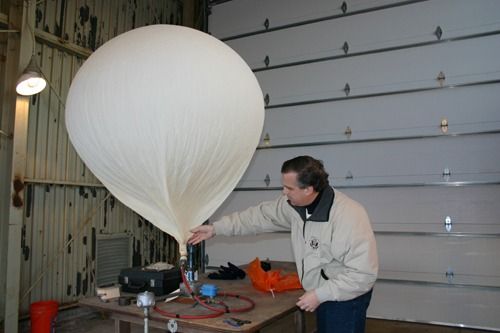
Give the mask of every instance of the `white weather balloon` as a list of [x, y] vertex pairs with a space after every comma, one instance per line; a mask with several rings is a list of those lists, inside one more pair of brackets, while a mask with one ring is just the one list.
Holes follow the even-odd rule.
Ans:
[[72, 82], [66, 104], [66, 124], [70, 139], [79, 155], [89, 168], [115, 197], [162, 230], [173, 236], [179, 242], [181, 257], [186, 254], [186, 242], [192, 228], [203, 223], [220, 205], [234, 188], [246, 169], [256, 148], [263, 127], [264, 111], [262, 92], [254, 75], [244, 61], [231, 49], [219, 40], [199, 31], [185, 27], [166, 25], [154, 25], [133, 30], [118, 36], [97, 49], [82, 66]]

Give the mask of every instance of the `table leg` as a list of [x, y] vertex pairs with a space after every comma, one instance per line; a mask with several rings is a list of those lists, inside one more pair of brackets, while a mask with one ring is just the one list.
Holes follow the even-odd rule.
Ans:
[[131, 331], [131, 323], [129, 322], [123, 321], [117, 318], [115, 318], [115, 333], [130, 333]]
[[301, 333], [305, 333], [306, 329], [305, 316], [305, 312], [301, 310], [297, 310], [294, 314], [294, 318], [296, 330], [296, 332]]

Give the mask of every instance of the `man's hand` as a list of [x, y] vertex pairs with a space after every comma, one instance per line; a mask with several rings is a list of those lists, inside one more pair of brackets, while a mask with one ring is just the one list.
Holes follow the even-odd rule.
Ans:
[[215, 236], [215, 232], [214, 227], [213, 225], [202, 225], [189, 230], [194, 234], [188, 239], [188, 243], [191, 244], [195, 245], [199, 243], [204, 240], [206, 240]]
[[305, 294], [300, 297], [298, 302], [296, 304], [300, 309], [305, 311], [312, 312], [320, 305], [320, 303], [314, 290], [310, 290], [312, 291], [307, 291]]

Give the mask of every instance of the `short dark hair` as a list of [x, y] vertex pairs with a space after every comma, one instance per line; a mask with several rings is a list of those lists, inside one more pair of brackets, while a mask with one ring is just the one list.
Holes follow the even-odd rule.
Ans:
[[298, 185], [301, 188], [312, 186], [316, 192], [322, 191], [329, 183], [328, 178], [329, 174], [325, 171], [323, 163], [321, 160], [317, 160], [310, 156], [299, 156], [284, 162], [281, 169], [281, 173], [296, 172]]

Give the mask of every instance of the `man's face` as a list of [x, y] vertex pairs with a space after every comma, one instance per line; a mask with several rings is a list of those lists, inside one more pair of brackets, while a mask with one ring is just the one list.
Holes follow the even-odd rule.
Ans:
[[317, 194], [311, 185], [305, 188], [300, 188], [297, 183], [297, 172], [289, 172], [287, 173], [283, 173], [282, 176], [283, 194], [286, 195], [291, 204], [295, 206], [306, 206], [313, 202]]

